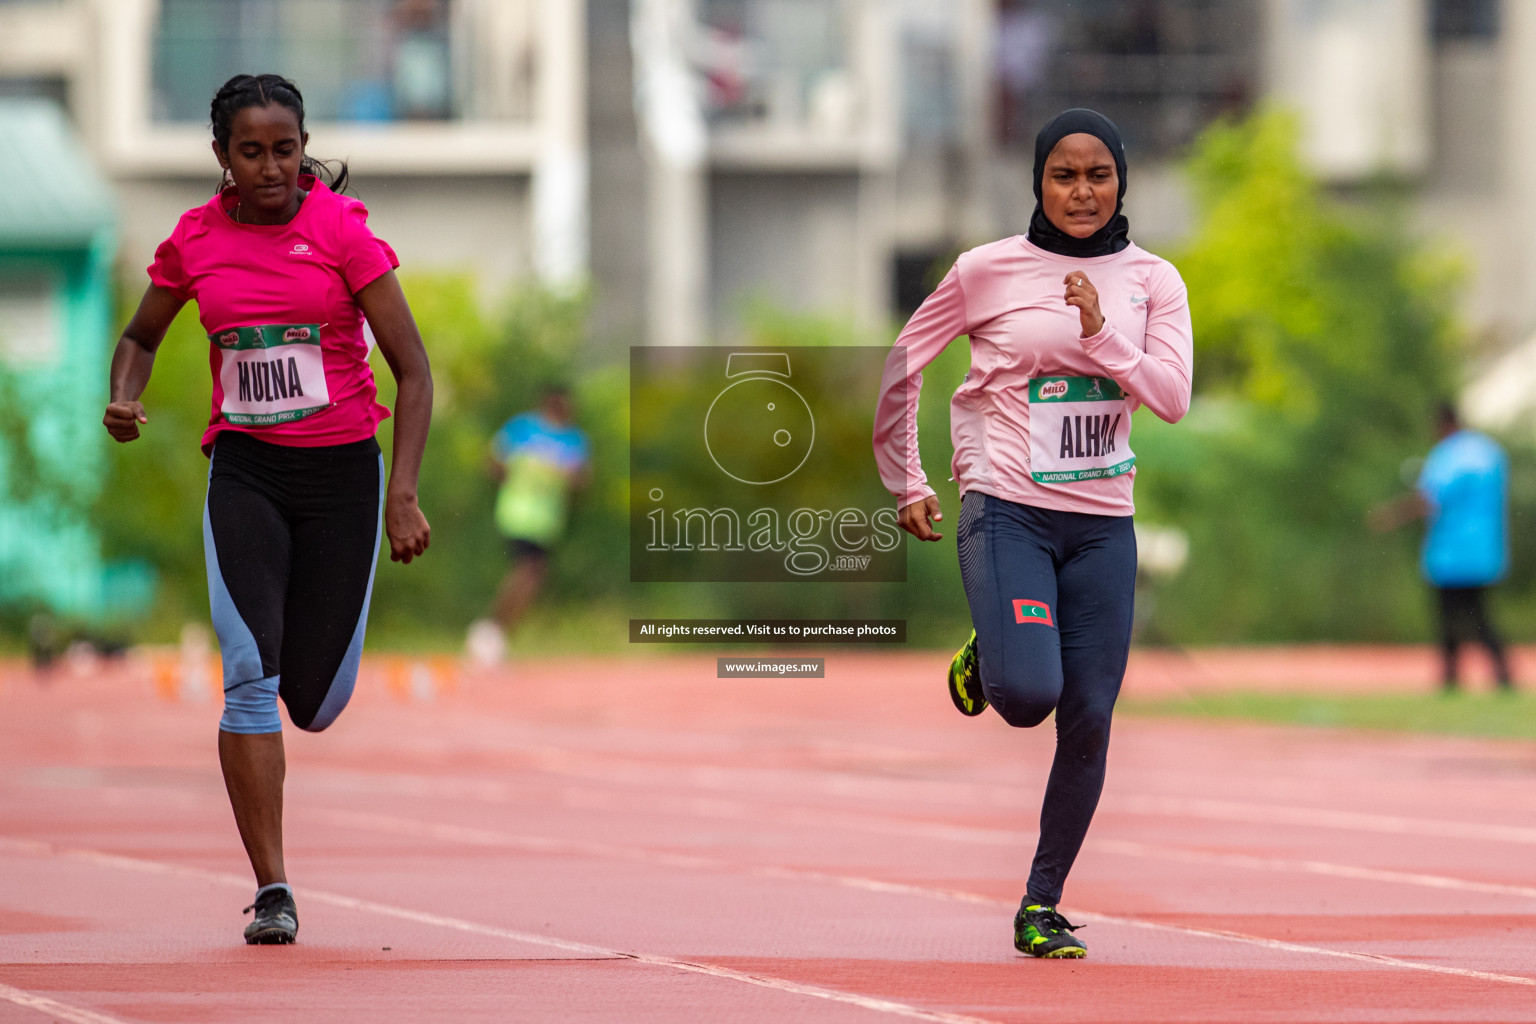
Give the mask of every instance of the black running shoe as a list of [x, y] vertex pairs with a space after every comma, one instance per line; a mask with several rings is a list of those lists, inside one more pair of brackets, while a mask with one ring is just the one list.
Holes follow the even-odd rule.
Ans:
[[1026, 898], [1026, 904], [1016, 913], [1014, 941], [1016, 949], [1029, 955], [1042, 958], [1086, 958], [1086, 949], [1083, 941], [1071, 933], [1081, 926], [1070, 924], [1054, 907], [1028, 903]]
[[244, 929], [244, 937], [247, 944], [291, 944], [295, 942], [298, 925], [295, 903], [290, 889], [278, 889], [259, 895], [255, 903], [245, 908], [243, 913], [255, 912], [254, 920]]
[[973, 716], [981, 714], [988, 706], [981, 685], [976, 634], [973, 630], [967, 643], [954, 655], [948, 670], [948, 681], [949, 693], [956, 708], [964, 715]]

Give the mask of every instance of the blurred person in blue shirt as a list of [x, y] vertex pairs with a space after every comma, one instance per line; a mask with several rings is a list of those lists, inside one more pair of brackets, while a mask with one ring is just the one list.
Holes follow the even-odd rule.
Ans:
[[1438, 408], [1437, 424], [1440, 440], [1430, 451], [1419, 474], [1413, 493], [1375, 512], [1373, 523], [1387, 529], [1419, 517], [1428, 520], [1420, 558], [1421, 572], [1437, 593], [1445, 690], [1457, 690], [1459, 651], [1462, 641], [1473, 638], [1487, 649], [1501, 690], [1513, 689], [1504, 643], [1487, 614], [1486, 589], [1503, 578], [1509, 566], [1507, 523], [1508, 462], [1505, 453], [1491, 437], [1462, 427], [1454, 407], [1447, 403]]
[[491, 445], [491, 470], [500, 482], [494, 510], [495, 525], [504, 539], [512, 565], [499, 586], [492, 608], [492, 618], [472, 623], [467, 639], [467, 650], [473, 660], [490, 665], [504, 657], [506, 636], [517, 626], [544, 585], [551, 551], [564, 534], [571, 495], [587, 481], [590, 453], [586, 435], [574, 425], [569, 394], [562, 386], [547, 387], [539, 407], [510, 418], [493, 437]]

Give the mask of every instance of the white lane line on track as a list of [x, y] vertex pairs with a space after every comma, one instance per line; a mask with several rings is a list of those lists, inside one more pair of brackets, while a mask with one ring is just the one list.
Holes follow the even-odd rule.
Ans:
[[[790, 980], [649, 954], [614, 950], [590, 944], [513, 930], [394, 906], [304, 887], [300, 892], [303, 899], [334, 906], [464, 932], [554, 948], [599, 959], [626, 960], [748, 984], [767, 989], [840, 1003], [891, 1015], [938, 1024], [999, 1024], [988, 1019], [922, 1009], [905, 1003], [799, 983]], [[41, 842], [0, 836], [0, 850], [59, 857], [107, 867], [178, 877], [188, 877], [249, 890], [252, 883], [243, 876], [83, 849], [68, 849]], [[71, 1020], [71, 1024], [126, 1024], [116, 1019], [78, 1011], [87, 1015]]]
[[[948, 1024], [996, 1024], [983, 1019], [926, 1010], [901, 1003], [717, 967], [646, 954], [628, 953], [587, 944], [506, 929], [305, 888], [304, 898], [331, 905], [476, 934], [502, 938], [610, 959], [626, 959], [848, 1004], [905, 1017]], [[1129, 927], [1211, 938], [1280, 951], [1322, 956], [1393, 968], [1536, 988], [1536, 978], [1423, 963], [1389, 956], [1306, 945], [1225, 930], [1189, 927], [1076, 909], [1073, 916]], [[94, 851], [62, 849], [43, 842], [0, 837], [0, 847], [19, 852], [63, 857], [116, 868], [200, 879], [248, 889], [250, 882], [242, 876]], [[763, 876], [830, 883], [870, 891], [1012, 908], [1014, 904], [979, 894], [790, 868], [773, 867], [758, 869]], [[454, 836], [484, 843], [494, 840], [504, 845], [509, 837], [486, 830], [418, 823], [427, 827], [418, 834]], [[122, 1024], [107, 1018], [81, 1020], [80, 1024]], [[699, 866], [710, 858], [668, 858]], [[555, 843], [540, 839], [535, 845], [547, 850]], [[597, 849], [603, 844], [578, 844]]]
[[[1473, 880], [1440, 875], [1364, 867], [1317, 860], [1298, 860], [1183, 849], [1129, 841], [1089, 838], [1084, 846], [1098, 852], [1184, 863], [1198, 863], [1255, 870], [1292, 872], [1453, 891], [1536, 898], [1536, 887]], [[1034, 832], [925, 822], [854, 813], [833, 815], [799, 807], [764, 815], [761, 808], [740, 800], [684, 798], [687, 814], [732, 820], [766, 820], [771, 816], [784, 824], [832, 826], [929, 839], [1009, 847], [1036, 842]], [[519, 836], [358, 812], [336, 811], [323, 815], [327, 821], [349, 822], [369, 829], [368, 821], [386, 822], [389, 829], [410, 828], [414, 833], [454, 841], [514, 846], [533, 852], [589, 853], [596, 856], [647, 861], [679, 868], [728, 866], [722, 862], [698, 856], [534, 836]], [[573, 806], [610, 810], [630, 806], [607, 795], [571, 794], [563, 802]], [[1165, 800], [1159, 804], [1178, 806], [1195, 803], [1243, 813], [1265, 809], [1210, 801]], [[442, 795], [441, 787], [407, 785], [402, 788], [417, 796]], [[1279, 816], [1268, 820], [1290, 820], [1292, 815], [1310, 815], [1316, 812], [1302, 808], [1278, 808]], [[1455, 829], [1465, 827], [1459, 823], [1441, 823], [1418, 819], [1412, 823]], [[1395, 827], [1403, 820], [1382, 816], [1366, 816], [1380, 819], [1388, 827]], [[503, 784], [489, 783], [499, 793]]]
[[1100, 811], [1177, 817], [1181, 816], [1246, 823], [1310, 827], [1437, 838], [1454, 835], [1459, 841], [1474, 840], [1536, 845], [1536, 828], [1417, 818], [1404, 816], [1277, 805], [1264, 805], [1213, 799], [1152, 796], [1118, 795], [1106, 800]]
[[[1226, 800], [1108, 792], [1098, 813], [1170, 817], [1436, 838], [1452, 835], [1465, 840], [1536, 846], [1536, 827], [1461, 821]], [[747, 773], [714, 766], [678, 772], [631, 759], [592, 756], [564, 748], [540, 747], [524, 751], [533, 756], [535, 770], [592, 786], [586, 795], [566, 801], [575, 806], [601, 804], [622, 808], [634, 806], [629, 795], [614, 792], [616, 785], [665, 786], [734, 794], [722, 802], [772, 798], [765, 785], [785, 793], [784, 787], [771, 785], [783, 775], [760, 770]], [[326, 780], [331, 787], [348, 791], [438, 797], [510, 804], [522, 795], [515, 786], [486, 780], [458, 779], [449, 784], [402, 775], [363, 778], [336, 771]], [[795, 770], [797, 785], [806, 781], [802, 776], [821, 779], [813, 788], [827, 796], [893, 798], [893, 780], [872, 780], [845, 772], [815, 767]], [[968, 835], [981, 840], [1034, 841], [1033, 833], [952, 825], [932, 825], [865, 814], [865, 819], [888, 821], [891, 832], [963, 839]], [[986, 802], [988, 806], [1028, 806], [1031, 798], [1020, 788], [900, 779], [908, 791], [914, 785], [934, 790], [933, 799], [951, 807], [982, 791], [1008, 796], [1007, 800]], [[828, 809], [827, 819], [846, 820], [846, 814]], [[722, 799], [694, 797], [684, 801]]]
[[[716, 858], [665, 853], [652, 854], [642, 848], [521, 836], [479, 828], [445, 825], [373, 814], [337, 813], [332, 818], [338, 822], [478, 845], [506, 846], [543, 852], [577, 852], [691, 868], [703, 867], [780, 879], [829, 883], [869, 891], [1002, 907], [1014, 909], [1014, 903], [974, 893], [787, 867], [742, 865]], [[1525, 986], [1536, 986], [1536, 978], [1430, 964], [1383, 955], [1311, 946], [1226, 930], [1191, 927], [1076, 910], [1073, 916], [1148, 930], [1157, 930], [1238, 942], [1263, 948], [1333, 957], [1406, 969]], [[1347, 865], [1326, 865], [1348, 871]]]
[[[1284, 871], [1445, 890], [1536, 899], [1536, 887], [1310, 860], [1282, 859], [1235, 853], [1219, 853], [1119, 840], [1089, 838], [1084, 847], [1106, 853], [1184, 863], [1200, 863], [1255, 870]], [[776, 821], [781, 824], [832, 826], [920, 838], [1009, 847], [1034, 844], [1038, 836], [1030, 831], [951, 826], [857, 814], [831, 816], [804, 812], [766, 814], [746, 803], [712, 800], [688, 810], [696, 816], [730, 820]], [[636, 860], [635, 848], [528, 836], [509, 838], [511, 834], [485, 832], [502, 845], [519, 845], [533, 852], [557, 850]], [[409, 827], [447, 839], [459, 838], [475, 844], [477, 830], [448, 825], [431, 824], [403, 818], [337, 811], [325, 814], [325, 821], [351, 821], [367, 828], [369, 819], [397, 823], [389, 827]], [[654, 851], [648, 859], [678, 867], [705, 866], [714, 862], [693, 855]], [[616, 806], [605, 801], [600, 804], [605, 810]], [[566, 801], [579, 807], [586, 801]]]
[[[783, 873], [792, 869], [753, 866], [719, 858], [627, 845], [598, 843], [431, 822], [366, 812], [331, 811], [319, 812], [327, 823], [469, 844], [514, 848], [533, 853], [574, 854], [650, 863], [685, 869], [703, 868], [756, 874], [766, 877], [789, 877]], [[1296, 860], [1196, 850], [1109, 839], [1087, 839], [1085, 847], [1102, 853], [1182, 863], [1214, 865], [1245, 869], [1312, 874], [1367, 881], [1536, 899], [1536, 887], [1477, 881], [1446, 876], [1363, 867], [1315, 860]], [[796, 877], [835, 877], [803, 872]]]
[[[1157, 817], [1190, 817], [1209, 820], [1436, 838], [1452, 835], [1469, 840], [1536, 846], [1536, 827], [1460, 821], [1227, 800], [1109, 792], [1100, 807], [1100, 814], [1128, 814]], [[548, 774], [579, 781], [594, 787], [593, 796], [607, 795], [621, 806], [632, 806], [632, 801], [612, 791], [620, 785], [664, 786], [732, 794], [735, 799], [769, 799], [767, 772], [739, 773], [720, 768], [678, 772], [627, 759], [593, 758], [559, 748], [540, 749], [534, 769]], [[446, 785], [405, 775], [370, 779], [332, 777], [331, 782], [350, 789], [448, 797], [489, 802], [510, 802], [520, 795], [514, 786], [482, 780], [458, 780]], [[988, 806], [1028, 806], [1029, 797], [1019, 788], [902, 780], [903, 784], [942, 788], [948, 796], [936, 801], [948, 807], [978, 802], [961, 798], [986, 791], [1008, 796], [1006, 801], [983, 801]], [[877, 793], [864, 792], [859, 785], [860, 777], [829, 769], [796, 768], [796, 776], [824, 777], [814, 789], [828, 796], [891, 797], [889, 781], [880, 780]], [[789, 791], [780, 785], [777, 793]]]
[[69, 1024], [127, 1024], [119, 1018], [74, 1006], [46, 997], [38, 995], [0, 983], [0, 998], [16, 1005], [33, 1010]]
[[[541, 852], [574, 852], [682, 867], [705, 867], [791, 881], [815, 881], [888, 894], [1014, 908], [1014, 903], [956, 889], [944, 889], [791, 867], [756, 866], [694, 855], [652, 854], [641, 847], [596, 843], [575, 843], [544, 837], [527, 837], [484, 829], [370, 814], [332, 814], [329, 820], [432, 838], [491, 846], [507, 846]], [[1295, 943], [1239, 932], [1149, 921], [1075, 909], [1074, 917], [1144, 929], [1201, 936], [1296, 953], [1308, 953], [1404, 969], [1536, 987], [1536, 978], [1433, 964], [1390, 956]], [[1393, 874], [1392, 882], [1413, 876], [1359, 869], [1369, 877]], [[1325, 864], [1342, 872], [1353, 872], [1347, 864]], [[1438, 882], [1462, 883], [1458, 878], [1427, 877]], [[1183, 853], [1143, 847], [1155, 855]], [[1240, 858], [1260, 862], [1267, 858]], [[1144, 846], [1136, 842], [1125, 846]]]
[[324, 818], [330, 823], [370, 830], [474, 845], [518, 849], [530, 852], [567, 855], [575, 854], [653, 864], [689, 870], [705, 869], [774, 879], [825, 882], [877, 892], [928, 896], [941, 895], [947, 899], [993, 905], [997, 900], [955, 890], [924, 888], [872, 879], [837, 875], [805, 869], [745, 864], [714, 857], [652, 850], [642, 847], [557, 839], [549, 837], [522, 835], [475, 827], [442, 824], [363, 812], [328, 812]]
[[1163, 847], [1132, 841], [1105, 839], [1088, 839], [1084, 847], [1102, 852], [1144, 858], [1195, 864], [1204, 864], [1263, 870], [1296, 872], [1368, 881], [1402, 884], [1447, 890], [1504, 895], [1536, 899], [1536, 887], [1464, 879], [1448, 876], [1363, 867], [1315, 860], [1297, 860]]
[[[1310, 860], [1274, 858], [1235, 853], [1219, 853], [1119, 840], [1088, 838], [1085, 847], [1099, 852], [1182, 863], [1200, 863], [1244, 869], [1291, 872], [1452, 891], [1536, 898], [1536, 887]], [[773, 821], [783, 825], [834, 827], [915, 838], [1010, 847], [1035, 843], [1036, 832], [956, 825], [855, 813], [836, 814], [804, 808], [765, 809], [741, 799], [686, 798], [672, 801], [674, 813], [737, 821]], [[644, 860], [681, 868], [717, 866], [717, 862], [693, 855], [653, 851], [641, 856], [633, 848], [533, 836], [512, 837], [507, 833], [483, 833], [495, 836], [495, 844], [519, 846], [532, 852], [586, 852], [597, 856]], [[473, 829], [356, 812], [336, 811], [324, 815], [326, 821], [351, 820], [365, 828], [370, 818], [391, 823], [389, 828], [409, 827], [442, 839], [483, 842]], [[610, 794], [585, 791], [564, 793], [560, 802], [573, 807], [602, 810], [626, 809], [633, 805]], [[452, 795], [436, 785], [383, 786], [383, 790], [424, 797]], [[1464, 827], [1461, 823], [1436, 823], [1417, 818], [1416, 824], [1431, 824], [1453, 830]], [[1283, 815], [1315, 813], [1302, 808], [1279, 808]], [[497, 803], [508, 802], [487, 791], [478, 798]], [[488, 789], [500, 793], [503, 784], [487, 783]], [[1247, 805], [1217, 805], [1248, 810]], [[1386, 818], [1388, 825], [1400, 819]]]
[[1249, 935], [1238, 932], [1176, 925], [1081, 911], [1073, 913], [1085, 919], [1118, 924], [1142, 929], [1165, 931], [1230, 940], [1271, 949], [1314, 954], [1366, 963], [1384, 965], [1418, 971], [1532, 987], [1536, 987], [1536, 978], [1430, 964], [1377, 954], [1370, 954], [1312, 946]]

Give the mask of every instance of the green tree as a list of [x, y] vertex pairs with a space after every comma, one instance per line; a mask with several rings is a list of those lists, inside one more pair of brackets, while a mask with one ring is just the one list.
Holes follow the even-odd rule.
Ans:
[[1191, 561], [1158, 605], [1158, 633], [1185, 641], [1421, 639], [1423, 600], [1407, 535], [1373, 537], [1364, 526], [1369, 506], [1403, 487], [1401, 467], [1430, 444], [1434, 403], [1455, 393], [1456, 330], [1449, 312], [1455, 270], [1406, 233], [1401, 209], [1386, 189], [1350, 207], [1329, 197], [1298, 163], [1296, 118], [1268, 109], [1245, 120], [1219, 123], [1202, 134], [1186, 163], [1200, 213], [1192, 239], [1171, 257], [1188, 285], [1196, 340], [1196, 401], [1186, 421], [1172, 428], [1143, 412], [1137, 422], [1138, 500], [1143, 519], [1185, 528], [1191, 537]]

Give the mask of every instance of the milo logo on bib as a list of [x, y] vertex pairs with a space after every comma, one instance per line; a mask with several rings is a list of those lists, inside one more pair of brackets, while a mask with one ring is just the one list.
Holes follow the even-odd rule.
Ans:
[[1136, 461], [1129, 447], [1130, 418], [1126, 394], [1113, 380], [1099, 377], [1042, 377], [1029, 380], [1030, 418], [1029, 426], [1031, 478], [1040, 483], [1064, 483], [1113, 477], [1131, 471]]
[[228, 423], [244, 426], [269, 426], [304, 418], [330, 405], [321, 349], [321, 325], [301, 325], [257, 325], [229, 329], [209, 336], [217, 347], [222, 361], [219, 374], [223, 395], [221, 414]]

